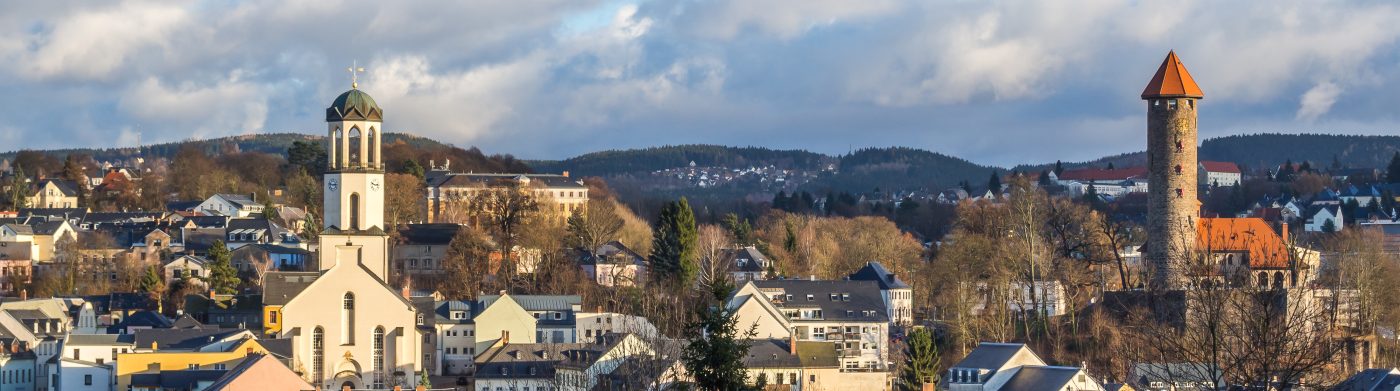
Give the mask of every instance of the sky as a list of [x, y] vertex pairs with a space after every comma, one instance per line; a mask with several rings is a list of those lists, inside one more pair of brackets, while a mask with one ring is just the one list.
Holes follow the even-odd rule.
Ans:
[[599, 150], [696, 143], [802, 149], [837, 154], [865, 147], [908, 146], [998, 165], [1086, 160], [1145, 148], [1145, 104], [1137, 97], [1168, 51], [1174, 48], [1206, 94], [1199, 113], [1202, 138], [1261, 132], [1400, 134], [1400, 6], [1392, 2], [1283, 0], [1257, 2], [1080, 0], [1076, 1], [723, 0], [289, 1], [46, 0], [6, 2], [0, 27], [0, 151], [28, 148], [110, 147], [260, 133], [324, 133], [324, 108], [350, 85], [349, 65], [364, 66], [358, 85], [385, 109], [385, 128], [533, 160], [562, 158]]

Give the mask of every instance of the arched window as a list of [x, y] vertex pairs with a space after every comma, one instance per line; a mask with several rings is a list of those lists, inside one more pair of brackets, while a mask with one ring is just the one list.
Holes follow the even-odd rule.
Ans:
[[1280, 289], [1284, 288], [1284, 275], [1281, 271], [1279, 272], [1275, 272], [1274, 275], [1273, 287], [1276, 289]]
[[354, 323], [354, 319], [355, 301], [353, 293], [347, 292], [343, 297], [341, 328], [341, 341], [342, 345], [353, 345]]
[[350, 215], [349, 228], [351, 230], [359, 230], [360, 228], [359, 221], [360, 207], [360, 198], [357, 192], [350, 195], [350, 204], [349, 211]]
[[379, 389], [385, 388], [383, 377], [384, 367], [384, 329], [382, 326], [374, 328], [372, 339], [372, 351], [373, 379], [374, 388]]
[[363, 165], [361, 150], [363, 136], [357, 127], [352, 127], [348, 134], [348, 147], [349, 167], [362, 167]]
[[313, 384], [321, 384], [324, 377], [324, 332], [321, 327], [317, 327], [313, 330], [312, 337], [313, 375]]
[[1265, 288], [1268, 284], [1268, 277], [1266, 272], [1261, 272], [1258, 273], [1257, 283], [1260, 288]]
[[369, 165], [370, 168], [379, 167], [381, 164], [379, 154], [379, 135], [376, 128], [370, 127], [367, 138]]
[[333, 144], [330, 149], [329, 162], [330, 167], [335, 168], [341, 167], [340, 161], [344, 156], [343, 131], [338, 127], [332, 132], [330, 141]]

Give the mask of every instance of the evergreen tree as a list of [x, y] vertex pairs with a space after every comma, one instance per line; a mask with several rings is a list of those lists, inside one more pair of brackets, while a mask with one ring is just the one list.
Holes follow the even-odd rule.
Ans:
[[231, 265], [230, 258], [230, 252], [223, 241], [217, 239], [211, 247], [209, 251], [210, 266], [208, 284], [211, 289], [221, 294], [232, 294], [237, 293], [237, 289], [241, 281], [235, 268]]
[[774, 197], [771, 203], [773, 208], [778, 210], [791, 211], [788, 205], [789, 199], [787, 196], [785, 191], [780, 190]]
[[1061, 175], [1064, 170], [1064, 168], [1061, 161], [1057, 160], [1054, 167], [1053, 171], [1057, 176]]
[[1321, 228], [1323, 232], [1328, 233], [1332, 233], [1337, 231], [1337, 227], [1333, 219], [1327, 219], [1323, 224]]
[[689, 338], [680, 359], [700, 390], [741, 390], [747, 387], [747, 373], [742, 361], [748, 356], [749, 346], [747, 342], [755, 333], [753, 325], [746, 331], [739, 331], [737, 313], [726, 306], [726, 301], [735, 288], [728, 282], [721, 279], [711, 287], [703, 303], [696, 307], [694, 319], [687, 323], [686, 327]]
[[1042, 171], [1038, 179], [1038, 185], [1043, 188], [1047, 188], [1053, 185], [1050, 178], [1050, 171]]
[[406, 159], [403, 164], [401, 172], [405, 174], [413, 175], [421, 180], [425, 177], [425, 170], [416, 160], [412, 159]]
[[740, 219], [737, 214], [729, 213], [725, 217], [722, 223], [725, 228], [730, 231], [731, 236], [737, 246], [751, 246], [757, 244], [756, 237], [752, 226], [747, 219]]
[[699, 270], [695, 259], [698, 233], [693, 211], [683, 196], [680, 200], [669, 203], [663, 208], [658, 218], [653, 235], [653, 245], [651, 257], [652, 272], [660, 279], [680, 282], [684, 286], [688, 286]]
[[988, 183], [987, 188], [994, 193], [1000, 193], [1002, 188], [1002, 183], [998, 173], [995, 171], [993, 171], [989, 179]]
[[753, 389], [758, 390], [764, 390], [768, 383], [767, 374], [762, 372], [758, 374], [758, 375], [755, 381]]
[[1106, 167], [1106, 169], [1111, 170], [1115, 169], [1115, 167], [1113, 163], [1111, 162], [1109, 162]]
[[1386, 179], [1388, 183], [1400, 183], [1400, 152], [1396, 152], [1393, 156], [1387, 168]]
[[288, 156], [287, 160], [289, 165], [298, 166], [304, 168], [308, 174], [318, 177], [324, 173], [328, 159], [328, 155], [322, 143], [309, 141], [294, 141], [287, 151]]
[[905, 361], [900, 376], [900, 384], [903, 390], [911, 391], [920, 390], [923, 383], [937, 384], [939, 380], [939, 373], [936, 368], [940, 360], [939, 353], [931, 332], [926, 328], [916, 328], [910, 332], [906, 339], [906, 344], [904, 353]]
[[141, 292], [148, 294], [151, 298], [156, 299], [158, 303], [163, 296], [165, 289], [164, 281], [159, 271], [157, 266], [153, 265], [148, 267], [140, 282], [139, 288]]
[[1294, 163], [1289, 158], [1279, 169], [1274, 178], [1276, 182], [1291, 182], [1293, 179], [1295, 174]]

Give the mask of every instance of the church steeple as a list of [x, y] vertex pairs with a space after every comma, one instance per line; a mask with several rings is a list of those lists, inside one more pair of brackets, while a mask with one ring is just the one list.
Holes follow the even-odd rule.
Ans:
[[377, 229], [381, 232], [388, 229], [383, 224], [383, 164], [381, 150], [382, 110], [368, 94], [356, 88], [340, 94], [326, 110], [328, 131], [328, 170], [325, 180], [325, 219], [323, 228], [349, 232], [357, 232]]

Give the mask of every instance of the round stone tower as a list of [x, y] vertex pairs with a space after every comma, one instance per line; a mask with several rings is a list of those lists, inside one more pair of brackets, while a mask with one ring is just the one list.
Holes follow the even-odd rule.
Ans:
[[1149, 288], [1156, 290], [1182, 289], [1185, 281], [1184, 270], [1196, 250], [1199, 204], [1197, 196], [1197, 108], [1203, 94], [1175, 53], [1171, 51], [1141, 95], [1148, 105], [1147, 128], [1147, 147], [1149, 193], [1146, 247], [1144, 251], [1144, 260], [1150, 274]]

